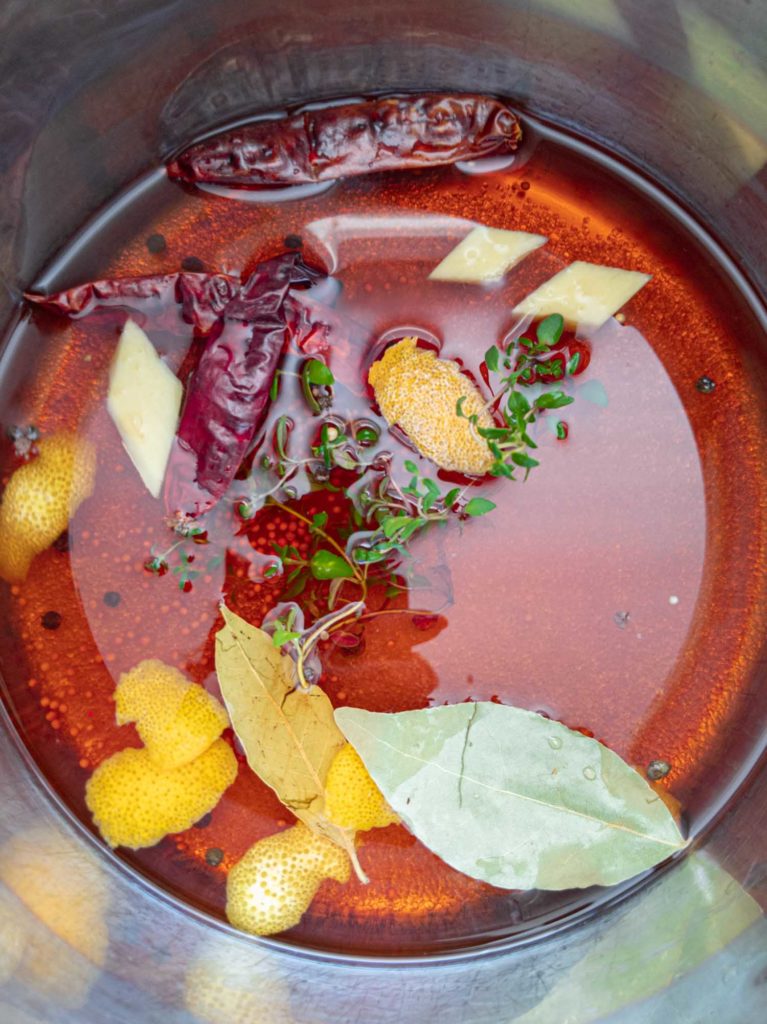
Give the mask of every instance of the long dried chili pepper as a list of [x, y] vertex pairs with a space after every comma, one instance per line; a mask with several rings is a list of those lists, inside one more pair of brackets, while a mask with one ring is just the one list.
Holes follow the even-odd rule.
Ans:
[[180, 272], [163, 275], [107, 279], [86, 283], [49, 296], [26, 293], [25, 298], [38, 305], [64, 314], [75, 319], [86, 316], [100, 309], [127, 308], [149, 313], [172, 300], [182, 305], [184, 320], [193, 324], [196, 332], [206, 336], [221, 318], [227, 305], [239, 292], [242, 283], [232, 275]]
[[513, 151], [522, 137], [518, 116], [502, 101], [486, 96], [429, 94], [415, 97], [390, 97], [297, 112], [283, 119], [256, 122], [221, 134], [190, 147], [166, 166], [171, 179], [239, 186], [284, 185], [314, 182], [381, 171], [428, 167]]
[[270, 387], [282, 353], [288, 326], [286, 300], [291, 287], [307, 287], [323, 275], [305, 264], [298, 253], [288, 253], [259, 264], [244, 283], [231, 275], [183, 273], [92, 282], [51, 296], [26, 295], [34, 303], [79, 318], [100, 309], [122, 307], [148, 314], [158, 313], [170, 298], [182, 306], [184, 318], [194, 326], [195, 335], [206, 339], [199, 363], [187, 382], [185, 404], [166, 472], [165, 507], [172, 518], [195, 517], [208, 510], [222, 497], [234, 477], [264, 419], [268, 407]]

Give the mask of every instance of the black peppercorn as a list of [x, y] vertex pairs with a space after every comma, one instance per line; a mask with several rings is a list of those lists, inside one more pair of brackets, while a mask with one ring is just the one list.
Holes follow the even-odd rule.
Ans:
[[41, 617], [41, 625], [47, 630], [54, 630], [58, 629], [62, 621], [62, 617], [61, 614], [53, 610], [49, 610]]
[[203, 272], [205, 268], [203, 261], [193, 255], [185, 258], [181, 261], [181, 269], [187, 272]]
[[671, 770], [671, 765], [665, 760], [656, 759], [656, 760], [651, 761], [647, 768], [647, 775], [651, 780], [656, 781], [661, 779], [668, 775]]
[[146, 246], [150, 253], [158, 254], [164, 251], [167, 247], [166, 239], [161, 233], [155, 233], [147, 237], [146, 242]]
[[70, 547], [70, 539], [68, 531], [66, 530], [53, 542], [53, 548], [60, 553], [65, 553], [69, 551]]
[[103, 596], [103, 600], [106, 605], [113, 608], [118, 606], [121, 601], [121, 595], [115, 591], [107, 591]]

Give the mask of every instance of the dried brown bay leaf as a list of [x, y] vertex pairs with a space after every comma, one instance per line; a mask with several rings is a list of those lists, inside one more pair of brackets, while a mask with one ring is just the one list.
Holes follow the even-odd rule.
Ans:
[[477, 702], [391, 714], [374, 713], [352, 708], [338, 708], [334, 716], [343, 733], [357, 750], [376, 784], [410, 831], [433, 852], [461, 872], [500, 887], [514, 889], [562, 889], [615, 884], [652, 867], [686, 845], [669, 810], [645, 780], [613, 752], [596, 741], [534, 713], [488, 702]]
[[311, 829], [334, 842], [348, 853], [361, 880], [368, 881], [357, 861], [353, 831], [339, 827], [325, 816], [325, 782], [331, 761], [346, 741], [334, 720], [332, 703], [322, 689], [315, 685], [308, 690], [296, 689], [291, 659], [275, 648], [270, 635], [245, 621], [222, 605], [225, 624], [216, 636], [216, 670], [223, 697], [236, 735], [245, 751], [249, 766], [273, 790], [284, 805]]

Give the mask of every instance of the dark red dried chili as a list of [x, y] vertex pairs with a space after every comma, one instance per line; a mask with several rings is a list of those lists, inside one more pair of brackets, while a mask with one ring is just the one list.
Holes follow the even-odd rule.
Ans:
[[286, 337], [285, 299], [291, 286], [309, 286], [319, 275], [306, 266], [296, 252], [261, 263], [222, 310], [219, 331], [211, 335], [188, 386], [183, 412], [166, 474], [165, 495], [166, 509], [171, 516], [183, 515], [198, 516], [220, 499], [231, 483], [265, 417], [269, 402], [270, 387], [281, 357]]
[[[169, 298], [182, 305], [183, 315], [205, 341], [196, 370], [189, 377], [180, 424], [166, 473], [165, 502], [171, 517], [200, 516], [224, 495], [265, 417], [268, 405], [270, 387], [282, 353], [288, 328], [286, 299], [291, 287], [307, 287], [323, 275], [305, 264], [299, 253], [291, 252], [259, 264], [244, 283], [231, 275], [183, 273], [92, 282], [51, 296], [27, 295], [32, 302], [77, 318], [103, 308], [127, 308], [149, 315], [159, 313]], [[308, 318], [302, 326], [311, 327]]]
[[198, 334], [207, 335], [220, 319], [229, 301], [238, 294], [241, 284], [238, 278], [229, 275], [181, 272], [161, 275], [109, 279], [86, 283], [50, 296], [26, 293], [25, 297], [36, 304], [76, 318], [86, 316], [99, 309], [126, 308], [151, 313], [155, 302], [157, 311], [170, 299], [182, 305], [184, 320], [193, 324]]
[[378, 98], [326, 108], [300, 111], [283, 119], [256, 122], [223, 133], [188, 148], [167, 166], [168, 175], [175, 180], [240, 186], [285, 185], [314, 182], [375, 172], [442, 165], [515, 150], [521, 138], [521, 127], [516, 115], [504, 102], [484, 95], [431, 95]]

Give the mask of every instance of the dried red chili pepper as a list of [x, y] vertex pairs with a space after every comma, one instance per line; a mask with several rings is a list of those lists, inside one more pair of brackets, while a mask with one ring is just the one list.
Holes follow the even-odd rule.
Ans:
[[219, 322], [220, 330], [210, 336], [197, 368], [189, 383], [181, 419], [166, 473], [165, 494], [166, 509], [171, 516], [196, 516], [204, 512], [221, 498], [231, 483], [265, 417], [269, 402], [270, 387], [281, 357], [286, 338], [286, 317], [285, 300], [291, 286], [309, 286], [319, 275], [304, 264], [298, 254], [290, 253], [262, 263], [223, 308]]
[[378, 98], [326, 108], [300, 111], [283, 119], [257, 122], [222, 133], [187, 149], [167, 165], [168, 176], [176, 180], [240, 186], [285, 185], [315, 182], [381, 171], [435, 166], [511, 151], [517, 148], [522, 133], [518, 118], [504, 102], [487, 96], [429, 94], [420, 96]]
[[298, 253], [287, 253], [258, 265], [244, 283], [231, 275], [183, 273], [92, 282], [51, 296], [27, 295], [28, 300], [73, 317], [85, 316], [98, 309], [123, 307], [152, 316], [170, 299], [182, 305], [183, 315], [205, 342], [196, 370], [189, 377], [182, 416], [166, 473], [165, 500], [168, 513], [174, 517], [198, 516], [214, 505], [225, 493], [266, 415], [272, 381], [282, 353], [288, 329], [286, 299], [291, 287], [307, 287], [323, 275], [305, 264]]
[[107, 279], [86, 283], [50, 296], [25, 293], [26, 298], [38, 305], [64, 314], [76, 319], [90, 314], [100, 309], [128, 308], [152, 314], [155, 303], [157, 313], [170, 299], [182, 305], [184, 320], [193, 324], [198, 334], [207, 335], [220, 319], [227, 305], [238, 293], [241, 287], [239, 279], [230, 275], [180, 272], [163, 275]]

